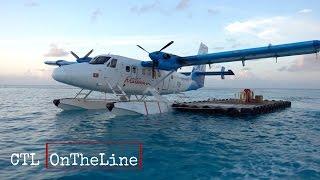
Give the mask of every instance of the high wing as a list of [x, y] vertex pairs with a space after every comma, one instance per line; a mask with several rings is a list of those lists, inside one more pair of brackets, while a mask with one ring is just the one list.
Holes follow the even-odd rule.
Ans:
[[320, 41], [316, 40], [312, 41], [308, 41], [287, 44], [277, 45], [271, 45], [264, 47], [262, 47], [247, 49], [230, 51], [200, 55], [181, 57], [181, 61], [185, 67], [186, 66], [204, 64], [208, 64], [228, 62], [241, 61], [243, 62], [247, 60], [251, 60], [274, 57], [275, 58], [287, 56], [299, 55], [306, 54], [318, 53], [320, 49]]
[[[320, 40], [312, 40], [314, 41], [309, 41], [293, 43], [278, 45], [270, 45], [263, 47], [230, 51], [214, 53], [205, 54], [201, 55], [187, 56], [183, 57], [172, 54], [161, 52], [163, 48], [159, 51], [149, 53], [149, 56], [152, 61], [142, 61], [141, 65], [145, 67], [152, 67], [157, 69], [168, 70], [176, 70], [184, 66], [188, 66], [206, 64], [222, 63], [227, 62], [242, 61], [243, 65], [245, 61], [272, 57], [276, 58], [280, 57], [297, 55], [317, 53], [320, 51]], [[174, 42], [172, 41], [168, 44], [170, 45]]]
[[61, 66], [73, 64], [78, 62], [71, 62], [63, 60], [58, 60], [56, 61], [45, 61], [44, 63], [48, 65], [52, 65]]

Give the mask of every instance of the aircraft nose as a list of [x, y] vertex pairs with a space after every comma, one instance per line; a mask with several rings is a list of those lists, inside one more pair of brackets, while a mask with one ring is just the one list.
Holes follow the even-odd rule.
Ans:
[[52, 78], [57, 81], [59, 82], [63, 82], [65, 78], [65, 73], [62, 67], [59, 67], [55, 69], [54, 70], [52, 74]]

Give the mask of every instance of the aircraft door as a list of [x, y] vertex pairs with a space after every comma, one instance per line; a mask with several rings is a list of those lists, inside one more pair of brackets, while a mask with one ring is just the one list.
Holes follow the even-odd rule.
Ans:
[[138, 73], [138, 68], [135, 66], [131, 66], [131, 73], [132, 77], [136, 78]]
[[119, 79], [118, 80], [120, 73], [122, 76], [122, 73], [118, 71], [122, 68], [123, 64], [121, 63], [119, 63], [117, 59], [114, 58], [110, 60], [109, 61], [106, 65], [106, 67], [105, 71], [106, 75], [109, 74], [107, 75], [109, 76], [105, 76], [104, 80], [107, 85], [107, 81], [111, 87], [114, 87], [117, 83]]
[[171, 87], [172, 88], [173, 79], [173, 75], [171, 74], [168, 78], [167, 76], [168, 82], [168, 86], [167, 84], [168, 87], [167, 88], [169, 91]]
[[[163, 80], [163, 83], [162, 90], [169, 90], [171, 81], [171, 76], [173, 75], [171, 75], [167, 77]], [[165, 77], [165, 74], [164, 75]]]

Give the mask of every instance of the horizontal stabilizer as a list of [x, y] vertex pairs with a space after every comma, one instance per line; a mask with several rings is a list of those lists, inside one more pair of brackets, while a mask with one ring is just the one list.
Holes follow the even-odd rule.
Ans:
[[[200, 75], [211, 75], [215, 76], [230, 75], [235, 75], [233, 71], [231, 70], [227, 70], [229, 71], [222, 71], [206, 72], [194, 72], [195, 74]], [[187, 76], [191, 74], [191, 72], [181, 72], [181, 74], [187, 75]]]

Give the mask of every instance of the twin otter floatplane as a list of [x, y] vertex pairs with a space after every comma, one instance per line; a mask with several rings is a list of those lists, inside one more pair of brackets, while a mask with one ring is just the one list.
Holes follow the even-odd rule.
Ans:
[[[151, 61], [142, 61], [117, 55], [100, 55], [93, 58], [89, 57], [93, 50], [81, 58], [71, 51], [71, 54], [77, 58], [77, 62], [71, 62], [63, 60], [51, 61], [46, 61], [45, 64], [60, 66], [53, 70], [52, 76], [56, 81], [81, 88], [81, 91], [73, 98], [56, 99], [53, 101], [56, 106], [65, 110], [84, 109], [106, 109], [116, 114], [156, 114], [170, 111], [171, 104], [166, 98], [160, 95], [169, 94], [173, 94], [192, 90], [196, 90], [204, 86], [205, 75], [219, 75], [223, 80], [225, 75], [235, 75], [231, 70], [225, 71], [224, 67], [218, 72], [206, 72], [206, 64], [222, 63], [227, 62], [241, 61], [244, 67], [246, 60], [250, 60], [274, 57], [274, 58], [297, 55], [317, 53], [320, 51], [320, 41], [316, 40], [310, 41], [278, 45], [271, 45], [263, 47], [215, 53], [208, 54], [208, 47], [201, 42], [198, 55], [190, 56], [179, 56], [162, 51], [173, 43], [173, 40], [158, 51], [150, 53], [140, 46], [136, 45], [149, 54]], [[119, 98], [111, 99], [90, 99], [88, 97], [92, 91], [97, 91], [105, 93], [112, 93]], [[177, 69], [186, 66], [194, 66], [192, 72], [177, 72]], [[146, 100], [146, 96], [155, 96], [154, 100]]]

